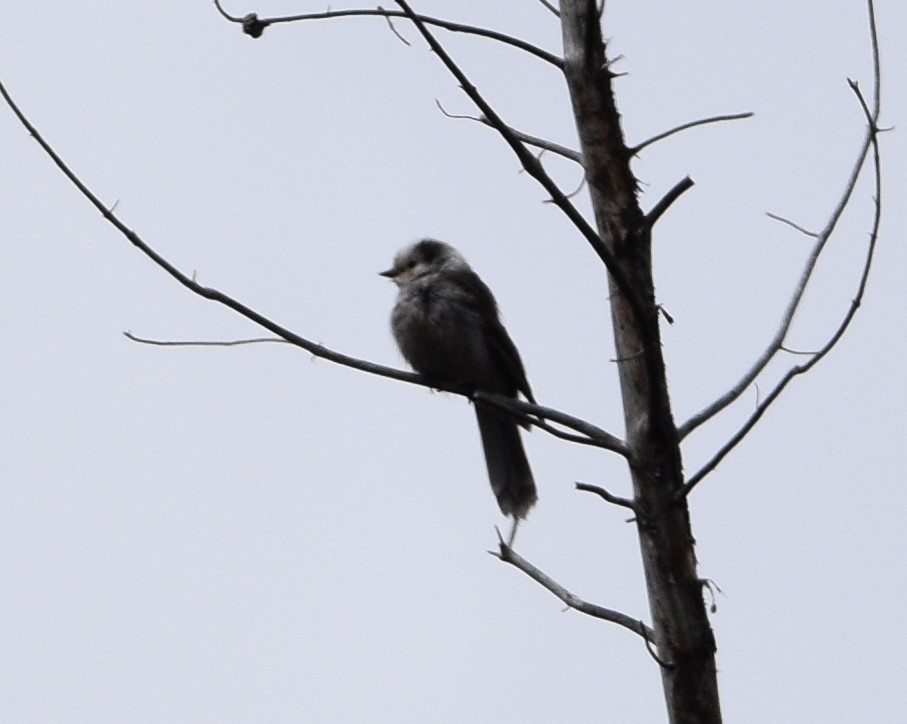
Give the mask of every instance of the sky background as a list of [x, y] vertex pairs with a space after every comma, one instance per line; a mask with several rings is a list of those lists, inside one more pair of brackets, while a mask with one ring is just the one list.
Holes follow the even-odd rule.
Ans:
[[[465, 400], [337, 367], [288, 346], [158, 349], [129, 342], [122, 331], [163, 339], [237, 339], [261, 334], [236, 314], [188, 293], [129, 245], [71, 186], [6, 109], [0, 113], [2, 248], [0, 275], [0, 721], [657, 722], [665, 719], [659, 672], [637, 636], [569, 610], [524, 575], [489, 556], [501, 520], [488, 485], [473, 415]], [[396, 290], [378, 275], [401, 246], [427, 234], [454, 243], [494, 289], [539, 401], [623, 433], [603, 266], [491, 130], [438, 112], [473, 113], [470, 103], [412, 28], [397, 22], [408, 48], [377, 18], [274, 26], [255, 42], [221, 18], [210, 2], [32, 2], [18, 5], [0, 49], [0, 78], [38, 129], [103, 201], [172, 263], [306, 337], [355, 356], [402, 367], [387, 325]], [[757, 429], [690, 497], [701, 572], [721, 587], [714, 624], [724, 716], [730, 722], [899, 722], [905, 709], [907, 545], [905, 337], [905, 142], [900, 130], [883, 136], [884, 216], [875, 269], [856, 322], [830, 357], [788, 389]], [[865, 3], [860, 0], [704, 3], [609, 0], [604, 26], [616, 64], [618, 101], [631, 144], [685, 121], [715, 114], [754, 111], [750, 120], [692, 130], [648, 148], [635, 164], [647, 209], [687, 173], [697, 182], [657, 225], [654, 250], [659, 300], [677, 320], [662, 330], [675, 415], [682, 422], [736, 381], [772, 336], [809, 246], [809, 239], [765, 217], [767, 210], [819, 229], [839, 197], [865, 129], [848, 77], [872, 86]], [[541, 499], [519, 534], [517, 550], [580, 597], [649, 620], [636, 536], [623, 511], [572, 489], [578, 479], [629, 495], [629, 478], [616, 455], [569, 445], [536, 430], [526, 440]], [[482, 39], [438, 35], [500, 115], [521, 129], [575, 147], [576, 136], [562, 79], [539, 60]], [[825, 340], [852, 299], [871, 221], [871, 187], [861, 182], [795, 322], [791, 345], [812, 350]], [[506, 31], [558, 52], [558, 23], [537, 1], [419, 1], [416, 10]], [[883, 126], [904, 123], [907, 60], [898, 45], [907, 23], [903, 2], [877, 2], [883, 65]], [[685, 468], [694, 473], [750, 413], [758, 393], [753, 390], [684, 443]], [[253, 6], [227, 2], [228, 12], [267, 15], [324, 10], [324, 4], [274, 1]], [[550, 172], [567, 191], [581, 181], [576, 166], [545, 156]], [[758, 388], [764, 393], [783, 368], [773, 367]]]

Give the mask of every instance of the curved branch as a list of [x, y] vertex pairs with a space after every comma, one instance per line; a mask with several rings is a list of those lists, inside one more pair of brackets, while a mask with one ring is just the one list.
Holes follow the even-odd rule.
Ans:
[[624, 613], [593, 604], [581, 599], [562, 586], [518, 554], [501, 539], [498, 552], [490, 551], [490, 553], [504, 562], [512, 565], [527, 575], [554, 595], [568, 607], [590, 616], [614, 623], [625, 628], [642, 637], [648, 644], [654, 640], [654, 633], [650, 627]]
[[[872, 153], [874, 172], [874, 209], [873, 222], [864, 263], [856, 293], [847, 312], [838, 327], [823, 347], [816, 352], [808, 362], [791, 368], [754, 411], [733, 437], [726, 442], [705, 465], [690, 478], [678, 494], [678, 500], [684, 498], [741, 442], [785, 388], [796, 376], [806, 373], [833, 349], [846, 331], [860, 306], [864, 295], [876, 248], [881, 220], [881, 162], [878, 142], [880, 105], [879, 96], [875, 98], [873, 109], [869, 109], [856, 83], [850, 80], [850, 86], [856, 94], [867, 118], [868, 126], [867, 134]], [[879, 92], [879, 73], [877, 44], [872, 0], [869, 1], [876, 76], [875, 93]]]
[[[867, 118], [867, 130], [841, 197], [832, 212], [825, 226], [816, 236], [816, 240], [810, 253], [806, 260], [793, 294], [782, 316], [778, 329], [765, 350], [741, 379], [724, 394], [678, 427], [680, 440], [728, 406], [741, 395], [779, 352], [783, 351], [783, 346], [819, 258], [826, 246], [851, 198], [866, 161], [872, 151], [877, 173], [879, 164], [877, 139], [880, 110], [880, 66], [877, 33], [872, 0], [868, 0], [874, 77], [874, 106], [870, 111], [854, 81], [848, 81], [855, 92]], [[872, 241], [864, 273], [868, 274], [882, 209], [877, 205]], [[855, 309], [845, 319], [845, 329]], [[880, 185], [877, 189], [877, 204]], [[835, 341], [841, 335], [835, 335]]]
[[668, 191], [645, 217], [646, 223], [649, 228], [653, 227], [654, 225], [673, 203], [685, 192], [691, 188], [694, 184], [693, 180], [688, 176], [686, 176]]
[[634, 512], [637, 512], [637, 507], [634, 500], [614, 495], [602, 487], [582, 482], [575, 482], [575, 488], [580, 491], [589, 492], [597, 495], [607, 502], [618, 506], [627, 508]]
[[648, 146], [665, 139], [675, 134], [691, 128], [714, 123], [735, 120], [747, 119], [755, 115], [751, 112], [743, 113], [720, 115], [689, 122], [678, 126], [656, 135], [628, 149], [631, 156], [635, 156]]
[[[493, 30], [418, 14], [419, 21], [453, 32], [473, 35], [497, 41], [528, 53], [560, 69], [564, 61], [553, 54], [518, 38]], [[375, 9], [361, 9], [339, 10], [262, 19], [255, 18], [254, 26], [262, 30], [269, 25], [285, 23], [346, 17], [361, 17], [406, 18], [406, 14], [400, 11], [386, 10], [380, 7]], [[249, 25], [249, 14], [243, 18], [232, 16], [223, 9], [219, 0], [214, 0], [214, 4], [223, 17], [233, 23]], [[253, 38], [262, 35], [260, 31]]]
[[[313, 342], [289, 330], [217, 289], [204, 286], [182, 272], [152, 248], [136, 233], [125, 225], [72, 171], [24, 115], [9, 95], [4, 85], [0, 81], [0, 94], [23, 125], [64, 174], [103, 216], [112, 225], [136, 247], [183, 286], [198, 295], [227, 307], [286, 341], [328, 361], [379, 376], [460, 395], [469, 398], [478, 397], [505, 409], [514, 409], [533, 418], [535, 424], [557, 436], [610, 450], [626, 456], [626, 448], [623, 442], [591, 424], [562, 412], [541, 406], [491, 394], [479, 393], [425, 379], [420, 375], [349, 356]], [[540, 424], [534, 418], [550, 419], [580, 433], [585, 439], [556, 431], [545, 424]], [[137, 341], [145, 341], [128, 334]]]

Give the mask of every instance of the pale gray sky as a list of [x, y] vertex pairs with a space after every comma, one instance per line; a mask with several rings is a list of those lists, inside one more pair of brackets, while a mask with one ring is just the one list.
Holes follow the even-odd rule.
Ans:
[[[155, 349], [128, 342], [122, 331], [170, 339], [227, 339], [260, 334], [242, 319], [185, 291], [138, 253], [89, 207], [6, 110], [0, 112], [0, 209], [4, 220], [0, 328], [0, 717], [3, 721], [656, 722], [665, 719], [658, 670], [637, 636], [570, 611], [523, 575], [488, 556], [500, 518], [488, 486], [472, 412], [463, 400], [355, 373], [278, 344], [236, 349]], [[376, 18], [273, 27], [255, 42], [221, 19], [208, 1], [32, 3], [19, 4], [0, 48], [0, 76], [24, 111], [89, 186], [171, 262], [302, 334], [349, 354], [402, 366], [386, 324], [395, 289], [377, 275], [404, 243], [428, 234], [456, 244], [494, 289], [540, 401], [623, 433], [601, 264], [491, 131], [438, 113], [436, 98], [451, 112], [471, 113], [471, 105], [412, 29], [398, 22], [406, 47]], [[854, 326], [831, 357], [787, 391], [756, 431], [691, 497], [701, 573], [723, 588], [714, 617], [724, 718], [734, 722], [899, 722], [905, 708], [905, 406], [905, 144], [898, 130], [883, 137], [885, 214], [875, 273]], [[619, 103], [631, 143], [698, 116], [752, 110], [752, 120], [694, 130], [649, 148], [636, 166], [647, 208], [686, 173], [698, 182], [658, 225], [655, 247], [659, 298], [678, 321], [663, 332], [676, 415], [682, 421], [736, 380], [769, 340], [808, 247], [807, 239], [763, 216], [768, 210], [818, 228], [837, 200], [864, 130], [847, 76], [871, 87], [865, 3], [859, 0], [700, 3], [610, 1], [605, 32], [620, 60]], [[649, 620], [635, 534], [622, 512], [572, 490], [575, 479], [629, 493], [627, 475], [615, 456], [569, 446], [537, 430], [526, 439], [541, 499], [517, 540], [519, 551], [580, 596]], [[527, 131], [575, 146], [575, 132], [560, 77], [541, 62], [482, 40], [440, 34], [453, 56], [509, 122]], [[870, 187], [861, 183], [794, 328], [797, 348], [820, 345], [852, 297], [870, 222]], [[498, 28], [558, 51], [557, 21], [537, 2], [421, 1], [417, 10]], [[906, 60], [898, 44], [907, 24], [904, 3], [878, 0], [885, 86], [883, 123], [898, 125], [905, 116]], [[694, 472], [749, 413], [755, 390], [685, 445], [686, 469]], [[228, 11], [269, 15], [325, 8], [308, 2], [227, 3]], [[549, 158], [553, 174], [569, 190], [580, 181], [576, 168]]]

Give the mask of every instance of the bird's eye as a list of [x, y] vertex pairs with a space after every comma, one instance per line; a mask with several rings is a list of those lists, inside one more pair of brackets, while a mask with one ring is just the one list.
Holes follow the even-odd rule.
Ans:
[[416, 266], [417, 262], [416, 261], [411, 259], [406, 264], [406, 268], [408, 269], [412, 269]]

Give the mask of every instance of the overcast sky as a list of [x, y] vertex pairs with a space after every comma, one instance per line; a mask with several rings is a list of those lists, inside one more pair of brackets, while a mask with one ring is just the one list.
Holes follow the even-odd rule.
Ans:
[[[340, 368], [285, 345], [164, 349], [130, 343], [122, 331], [163, 339], [225, 340], [261, 335], [251, 323], [186, 291], [129, 245], [71, 186], [5, 108], [0, 113], [2, 249], [0, 279], [0, 720], [21, 722], [302, 721], [331, 722], [663, 722], [660, 674], [638, 636], [571, 611], [526, 577], [488, 555], [502, 521], [489, 488], [472, 412], [464, 400]], [[411, 27], [396, 22], [408, 48], [377, 18], [275, 26], [254, 42], [202, 0], [50, 2], [19, 3], [0, 44], [0, 78], [31, 120], [88, 185], [151, 245], [182, 269], [307, 337], [355, 356], [402, 367], [387, 325], [395, 288], [377, 275], [402, 245], [427, 234], [454, 243], [494, 289], [539, 401], [623, 434], [603, 269], [598, 259], [490, 129], [439, 113], [474, 113], [469, 102]], [[701, 573], [722, 588], [714, 624], [723, 710], [727, 722], [888, 722], [903, 718], [907, 624], [905, 390], [905, 143], [900, 130], [883, 136], [885, 212], [875, 271], [854, 325], [831, 356], [788, 390], [755, 431], [690, 497]], [[659, 300], [677, 320], [663, 335], [676, 418], [683, 422], [739, 378], [772, 335], [809, 247], [809, 239], [765, 217], [767, 210], [819, 229], [838, 199], [865, 129], [847, 77], [872, 88], [865, 2], [859, 0], [703, 3], [609, 0], [605, 22], [624, 125], [631, 144], [695, 117], [753, 110], [751, 120], [696, 129], [649, 147], [635, 165], [647, 209], [687, 173], [697, 182], [656, 227], [655, 262]], [[629, 495], [628, 475], [615, 455], [571, 446], [536, 430], [526, 440], [541, 498], [517, 540], [519, 552], [583, 598], [649, 620], [635, 531], [622, 511], [572, 489], [578, 479]], [[577, 143], [565, 90], [557, 72], [534, 58], [481, 39], [438, 34], [478, 87], [514, 127], [575, 147]], [[822, 344], [852, 299], [871, 221], [871, 186], [861, 182], [796, 321], [791, 346], [807, 351]], [[561, 47], [556, 19], [537, 1], [419, 1], [416, 10], [504, 30], [556, 52]], [[883, 126], [904, 123], [907, 64], [898, 42], [907, 27], [904, 3], [878, 0], [884, 82]], [[687, 439], [683, 462], [692, 474], [737, 427], [783, 368], [778, 366], [734, 407]], [[227, 3], [230, 13], [270, 15], [325, 9], [324, 2]], [[581, 181], [576, 166], [545, 156], [551, 172], [567, 191]]]

